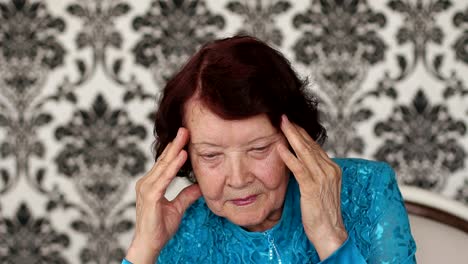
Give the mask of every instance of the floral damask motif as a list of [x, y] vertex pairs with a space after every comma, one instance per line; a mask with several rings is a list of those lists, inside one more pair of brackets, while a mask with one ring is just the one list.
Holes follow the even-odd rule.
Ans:
[[[37, 138], [37, 130], [46, 125], [52, 120], [52, 116], [47, 113], [40, 113], [23, 115], [17, 120], [10, 110], [4, 112], [0, 112], [0, 128], [5, 127], [7, 131], [5, 141], [0, 142], [0, 158], [3, 159], [14, 157], [16, 161], [17, 169], [15, 175], [19, 176], [20, 174], [29, 173], [26, 169], [29, 161], [32, 157], [42, 158], [45, 153], [45, 145]], [[0, 194], [7, 191], [15, 182], [18, 178], [11, 179], [13, 175], [5, 169], [2, 174], [3, 186], [0, 185]]]
[[347, 1], [329, 0], [327, 1], [313, 1], [310, 7], [306, 11], [295, 16], [293, 21], [294, 27], [304, 30], [304, 34], [295, 45], [296, 59], [304, 64], [309, 65], [317, 60], [320, 52], [327, 56], [334, 54], [340, 55], [346, 53], [352, 56], [358, 56], [360, 60], [372, 64], [380, 61], [383, 59], [386, 46], [382, 39], [376, 34], [376, 30], [383, 27], [387, 21], [382, 13], [377, 13], [370, 9], [366, 1]]
[[[408, 65], [407, 57], [401, 54], [397, 55], [398, 64], [400, 68], [401, 72], [399, 76], [393, 78], [394, 82], [402, 79], [416, 69], [417, 63], [421, 61], [427, 72], [440, 81], [444, 82], [446, 88], [443, 92], [444, 98], [448, 98], [458, 94], [462, 96], [468, 95], [468, 89], [464, 84], [463, 80], [456, 71], [451, 71], [450, 74], [445, 74], [441, 71], [445, 55], [446, 54], [437, 52], [433, 55], [429, 55], [429, 44], [443, 45], [444, 35], [442, 29], [437, 23], [437, 17], [452, 6], [452, 2], [448, 0], [416, 1], [390, 0], [387, 5], [393, 10], [403, 15], [404, 19], [402, 25], [399, 29], [396, 37], [399, 45], [412, 44], [412, 53], [413, 59], [411, 65]], [[468, 36], [466, 26], [464, 31], [456, 40], [452, 47], [453, 47], [457, 59], [465, 63], [468, 63], [468, 52], [466, 52], [468, 43]], [[464, 11], [456, 12], [453, 18], [453, 24], [458, 28], [468, 25], [468, 9]]]
[[30, 180], [31, 172], [28, 165], [29, 160], [33, 157], [42, 158], [45, 152], [45, 147], [37, 135], [38, 130], [52, 120], [52, 116], [41, 109], [44, 99], [38, 99], [49, 73], [64, 63], [65, 49], [58, 40], [59, 35], [64, 32], [65, 24], [62, 19], [51, 15], [43, 2], [30, 0], [13, 0], [0, 2], [0, 129], [5, 130], [5, 138], [0, 139], [0, 159], [14, 159], [16, 172], [5, 169], [0, 169], [1, 176], [0, 193], [8, 191], [18, 180], [22, 175], [26, 175], [26, 179]]
[[65, 143], [63, 148], [59, 153], [56, 159], [59, 172], [73, 179], [83, 200], [101, 217], [105, 217], [118, 201], [127, 187], [128, 177], [135, 177], [144, 171], [145, 163], [147, 159], [143, 152], [138, 148], [138, 142], [146, 138], [146, 131], [143, 126], [133, 124], [126, 112], [120, 109], [114, 110], [110, 109], [107, 103], [102, 95], [98, 95], [89, 111], [79, 110], [75, 112], [72, 120], [66, 125], [57, 128], [55, 135], [58, 140]]
[[34, 217], [25, 203], [21, 203], [14, 218], [0, 218], [0, 263], [8, 264], [27, 263], [69, 263], [63, 255], [62, 251], [69, 247], [70, 241], [69, 237], [65, 234], [55, 231], [49, 220], [43, 217], [35, 218]]
[[11, 0], [10, 2], [0, 3], [0, 87], [1, 93], [13, 107], [17, 108], [20, 112], [24, 111], [39, 92], [46, 77], [49, 71], [55, 68], [63, 63], [65, 52], [65, 48], [57, 41], [57, 36], [65, 30], [65, 22], [60, 18], [54, 17], [49, 14], [44, 4], [38, 1], [22, 0]]
[[132, 76], [132, 80], [128, 81], [121, 80], [118, 75], [122, 64], [122, 57], [110, 62], [108, 58], [107, 52], [109, 48], [121, 49], [123, 40], [121, 33], [116, 27], [116, 20], [127, 14], [130, 10], [130, 6], [126, 3], [121, 1], [105, 0], [101, 1], [82, 1], [70, 4], [67, 8], [67, 12], [78, 19], [82, 22], [82, 29], [75, 38], [75, 42], [78, 50], [89, 48], [91, 49], [93, 58], [92, 57], [91, 65], [87, 65], [83, 59], [76, 59], [78, 69], [82, 75], [76, 86], [83, 82], [96, 72], [96, 67], [101, 64], [105, 73], [119, 84], [127, 86], [134, 89], [138, 82]]
[[[324, 120], [324, 125], [329, 128], [333, 128], [332, 133], [329, 133], [329, 140], [334, 143], [330, 143], [326, 142], [325, 146], [328, 152], [337, 153], [338, 156], [341, 153], [363, 153], [365, 145], [364, 139], [356, 133], [350, 133], [349, 128], [353, 127], [354, 123], [361, 122], [367, 119], [372, 115], [372, 110], [365, 108], [361, 108], [359, 109], [353, 109], [354, 112], [352, 112], [345, 116], [344, 115], [337, 118], [330, 116], [330, 111], [322, 111], [320, 113]], [[327, 130], [328, 133], [330, 130]]]
[[244, 18], [241, 29], [239, 30], [237, 34], [244, 35], [252, 35], [266, 42], [271, 43], [277, 46], [281, 46], [283, 35], [280, 29], [275, 26], [275, 18], [279, 15], [290, 9], [291, 5], [289, 2], [280, 0], [270, 1], [259, 0], [253, 1], [247, 1], [231, 1], [225, 6], [228, 10]]
[[104, 54], [103, 50], [108, 46], [120, 48], [122, 44], [122, 37], [115, 27], [114, 20], [119, 17], [128, 13], [130, 6], [126, 3], [119, 1], [88, 1], [84, 2], [79, 2], [72, 4], [67, 7], [67, 11], [72, 15], [77, 17], [83, 21], [82, 31], [76, 36], [76, 43], [79, 50], [86, 47], [93, 47], [98, 55], [98, 57]]
[[126, 90], [122, 99], [125, 103], [137, 97], [142, 100], [150, 99], [154, 101], [155, 97], [154, 93], [148, 93], [144, 91], [143, 85], [132, 71], [127, 71], [123, 74], [127, 76], [122, 76], [122, 69], [126, 62], [123, 55], [119, 55], [109, 56], [109, 50], [114, 48], [114, 52], [121, 51], [123, 43], [122, 33], [116, 25], [118, 20], [126, 16], [131, 9], [130, 5], [124, 1], [105, 0], [101, 1], [78, 1], [67, 6], [67, 12], [78, 19], [82, 22], [81, 30], [77, 35], [75, 39], [75, 43], [78, 50], [86, 49], [90, 49], [92, 57], [91, 61], [87, 63], [85, 59], [79, 58], [75, 59], [80, 78], [74, 82], [69, 82], [66, 78], [59, 88], [63, 90], [58, 95], [65, 94], [65, 99], [75, 98], [73, 89], [79, 86], [92, 77], [97, 71], [97, 67], [101, 65], [105, 76]]
[[453, 18], [453, 24], [458, 28], [462, 28], [463, 26], [464, 30], [463, 33], [459, 36], [453, 45], [456, 54], [456, 58], [462, 61], [463, 63], [468, 64], [468, 8], [467, 8], [463, 11], [457, 12]]
[[154, 74], [156, 82], [160, 88], [164, 87], [165, 83], [195, 50], [201, 45], [211, 40], [215, 39], [217, 30], [223, 29], [225, 24], [223, 16], [213, 14], [207, 7], [204, 1], [196, 0], [179, 1], [177, 0], [162, 0], [152, 2], [150, 7], [144, 15], [136, 17], [133, 21], [133, 28], [142, 35], [140, 39], [133, 48], [133, 52], [137, 63], [151, 70]]
[[71, 227], [76, 231], [87, 236], [88, 240], [86, 246], [81, 250], [80, 255], [81, 263], [100, 263], [104, 264], [111, 263], [119, 264], [125, 256], [125, 250], [120, 245], [118, 238], [118, 236], [131, 230], [134, 226], [133, 222], [127, 219], [122, 218], [120, 215], [113, 215], [112, 220], [108, 219], [100, 219], [99, 224], [93, 224], [94, 221], [90, 220], [91, 219], [77, 220], [73, 221]]
[[[55, 132], [56, 139], [63, 143], [63, 147], [56, 157], [59, 172], [72, 179], [81, 199], [91, 210], [92, 214], [88, 210], [77, 204], [68, 205], [76, 210], [83, 216], [72, 222], [72, 229], [86, 236], [88, 241], [85, 247], [81, 249], [80, 256], [82, 263], [116, 263], [124, 257], [125, 251], [118, 242], [118, 236], [132, 229], [134, 223], [122, 216], [126, 210], [134, 207], [134, 202], [129, 205], [118, 205], [128, 187], [131, 178], [139, 175], [144, 171], [147, 158], [138, 147], [138, 143], [146, 138], [146, 131], [143, 126], [134, 124], [125, 110], [119, 109], [111, 109], [103, 96], [99, 93], [89, 110], [81, 109], [77, 110], [68, 124], [58, 127]], [[48, 204], [53, 208], [56, 204]]]
[[377, 34], [377, 30], [385, 25], [386, 20], [383, 14], [374, 12], [365, 1], [312, 1], [308, 9], [304, 12], [296, 15], [293, 20], [294, 27], [302, 31], [302, 35], [294, 46], [295, 59], [310, 68], [312, 78], [320, 89], [319, 94], [320, 102], [324, 104], [326, 110], [324, 124], [328, 128], [330, 140], [326, 143], [325, 148], [337, 156], [346, 156], [351, 152], [362, 153], [364, 149], [364, 141], [359, 137], [355, 127], [356, 123], [364, 121], [372, 116], [372, 111], [364, 107], [359, 103], [369, 94], [359, 96], [357, 93], [365, 77], [370, 66], [383, 60], [385, 51], [387, 47], [381, 37]]
[[[463, 28], [464, 30], [460, 36], [457, 39], [453, 45], [453, 48], [456, 54], [456, 58], [466, 64], [468, 64], [468, 8], [466, 8], [465, 11], [461, 11], [456, 13], [453, 18], [453, 24], [458, 28]], [[468, 96], [468, 87], [464, 86], [462, 82], [457, 78], [455, 85], [448, 85], [444, 93], [444, 97], [449, 97], [455, 94], [459, 94], [462, 96]], [[467, 110], [467, 116], [468, 114], [468, 108]]]
[[450, 8], [453, 4], [448, 0], [414, 1], [392, 0], [387, 3], [388, 7], [402, 15], [404, 19], [397, 33], [396, 37], [398, 45], [412, 44], [412, 63], [408, 66], [408, 58], [402, 54], [398, 54], [398, 62], [403, 71], [397, 79], [401, 79], [415, 69], [418, 62], [422, 62], [424, 67], [428, 70], [429, 73], [440, 80], [445, 81], [447, 78], [439, 71], [444, 58], [444, 54], [437, 53], [430, 59], [429, 44], [441, 45], [444, 39], [444, 35], [442, 29], [437, 23], [437, 17]]
[[404, 15], [404, 19], [402, 25], [399, 29], [396, 37], [399, 45], [410, 42], [414, 44], [415, 50], [420, 53], [415, 56], [422, 55], [425, 50], [426, 45], [430, 43], [441, 44], [443, 39], [443, 31], [436, 23], [436, 16], [449, 8], [453, 4], [448, 0], [424, 1], [420, 0], [414, 1], [392, 0], [387, 3], [391, 9]]
[[423, 91], [419, 89], [410, 105], [400, 105], [395, 107], [392, 116], [385, 121], [377, 123], [375, 130], [376, 135], [385, 138], [384, 144], [378, 148], [375, 154], [375, 159], [388, 161], [398, 172], [399, 179], [403, 184], [415, 185], [427, 189], [439, 190], [445, 185], [447, 177], [452, 173], [464, 167], [466, 153], [457, 139], [466, 135], [466, 126], [462, 120], [454, 120], [448, 112], [447, 105], [431, 105]]

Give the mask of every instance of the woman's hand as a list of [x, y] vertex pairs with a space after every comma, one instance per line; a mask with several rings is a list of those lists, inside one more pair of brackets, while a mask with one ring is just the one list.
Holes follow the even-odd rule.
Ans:
[[180, 224], [183, 215], [186, 209], [197, 199], [202, 195], [197, 184], [192, 185], [186, 188], [172, 201], [168, 201], [164, 196], [167, 188], [187, 159], [187, 153], [183, 148], [188, 141], [189, 135], [188, 130], [184, 128], [180, 128], [176, 137], [171, 143], [169, 143], [150, 171], [143, 177], [137, 181], [136, 188], [136, 225], [134, 237], [130, 247], [127, 253], [126, 259], [137, 264], [153, 264], [164, 246], [176, 232]]
[[325, 259], [341, 246], [348, 236], [342, 220], [340, 203], [341, 179], [341, 170], [339, 166], [331, 160], [325, 152], [308, 134], [304, 129], [290, 122], [284, 114], [282, 118], [281, 129], [296, 154], [291, 153], [285, 145], [281, 144], [277, 147], [280, 155], [287, 166], [291, 170], [298, 182], [301, 196], [300, 201], [301, 205], [302, 221], [306, 235], [314, 245], [321, 259]]

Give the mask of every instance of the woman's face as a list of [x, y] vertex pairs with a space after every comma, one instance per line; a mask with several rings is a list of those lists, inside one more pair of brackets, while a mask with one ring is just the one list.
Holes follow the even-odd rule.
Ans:
[[286, 144], [286, 140], [282, 133], [273, 127], [266, 115], [260, 115], [242, 120], [225, 120], [220, 118], [196, 100], [191, 100], [186, 104], [184, 120], [186, 128], [190, 131], [189, 155], [195, 175], [207, 204], [211, 211], [217, 215], [228, 219], [232, 222], [251, 231], [263, 231], [270, 228], [279, 221], [288, 182], [288, 172], [286, 166], [276, 150], [277, 144]]

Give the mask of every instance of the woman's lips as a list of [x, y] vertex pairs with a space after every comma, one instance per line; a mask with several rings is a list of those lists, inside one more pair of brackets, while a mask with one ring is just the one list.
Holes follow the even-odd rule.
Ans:
[[255, 202], [257, 198], [257, 195], [250, 195], [252, 196], [243, 197], [245, 198], [235, 199], [231, 200], [231, 202], [237, 206], [245, 206], [251, 204]]

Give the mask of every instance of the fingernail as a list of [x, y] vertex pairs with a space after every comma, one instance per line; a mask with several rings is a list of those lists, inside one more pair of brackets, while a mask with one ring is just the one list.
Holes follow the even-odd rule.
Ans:
[[282, 116], [282, 121], [284, 122], [288, 122], [289, 121], [286, 115], [284, 113]]
[[182, 133], [181, 128], [179, 128], [177, 133], [177, 137], [181, 136]]

